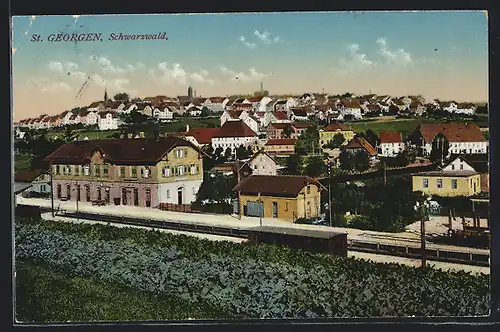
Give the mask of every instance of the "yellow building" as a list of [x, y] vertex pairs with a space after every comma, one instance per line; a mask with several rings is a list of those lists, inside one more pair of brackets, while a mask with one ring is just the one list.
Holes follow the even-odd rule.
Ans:
[[319, 216], [320, 212], [320, 192], [325, 189], [318, 181], [306, 176], [296, 176], [282, 175], [278, 176], [258, 175], [252, 175], [237, 184], [233, 190], [239, 194], [239, 213], [244, 216], [248, 216], [279, 219], [293, 222], [297, 219], [304, 218], [311, 218]]
[[331, 141], [334, 136], [339, 133], [343, 135], [345, 139], [344, 144], [345, 145], [354, 138], [355, 134], [353, 130], [342, 124], [338, 124], [334, 123], [324, 128], [319, 130], [319, 144], [321, 147]]
[[460, 170], [458, 171], [438, 171], [417, 173], [412, 176], [412, 187], [413, 191], [420, 191], [426, 194], [444, 197], [451, 197], [464, 196], [469, 197], [481, 193], [481, 183], [480, 174], [474, 171], [466, 170]]

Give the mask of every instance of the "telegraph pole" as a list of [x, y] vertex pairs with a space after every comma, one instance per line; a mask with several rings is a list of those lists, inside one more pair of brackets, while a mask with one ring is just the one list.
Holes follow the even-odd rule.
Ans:
[[424, 269], [426, 266], [426, 252], [425, 223], [425, 204], [422, 204], [421, 209], [421, 227], [420, 231], [421, 235], [421, 265]]
[[53, 191], [54, 193], [53, 178], [53, 165], [51, 162], [49, 166], [50, 168], [50, 177], [51, 195], [51, 207], [52, 217], [55, 217], [54, 210], [54, 198]]
[[329, 203], [328, 207], [329, 217], [329, 225], [331, 228], [332, 224], [332, 210], [331, 205], [332, 205], [331, 186], [331, 164], [330, 161], [327, 165], [328, 169], [328, 185]]

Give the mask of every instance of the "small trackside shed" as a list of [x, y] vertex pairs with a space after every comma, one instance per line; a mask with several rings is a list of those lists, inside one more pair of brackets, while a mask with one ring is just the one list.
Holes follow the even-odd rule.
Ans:
[[277, 244], [286, 246], [295, 249], [299, 249], [315, 253], [328, 253], [343, 257], [347, 257], [347, 233], [338, 233], [329, 231], [313, 230], [283, 227], [262, 226], [249, 229], [249, 243], [254, 244]]

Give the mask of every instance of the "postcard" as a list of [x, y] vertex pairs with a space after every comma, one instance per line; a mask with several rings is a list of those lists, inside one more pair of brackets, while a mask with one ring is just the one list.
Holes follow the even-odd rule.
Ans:
[[489, 141], [488, 102], [488, 15], [483, 11], [414, 12], [306, 12], [128, 15], [17, 16], [12, 19], [12, 91], [15, 216], [13, 222], [15, 324], [54, 323], [270, 319], [452, 317], [490, 315]]

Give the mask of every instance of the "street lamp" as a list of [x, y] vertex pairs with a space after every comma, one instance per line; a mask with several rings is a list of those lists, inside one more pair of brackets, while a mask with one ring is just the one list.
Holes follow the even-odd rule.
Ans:
[[328, 162], [327, 164], [328, 170], [328, 189], [329, 201], [328, 205], [329, 219], [329, 226], [332, 227], [332, 210], [331, 205], [332, 205], [331, 186], [331, 173], [332, 163]]
[[259, 221], [261, 228], [263, 225], [263, 217], [264, 209], [263, 200], [261, 199], [260, 192], [258, 194], [258, 198], [257, 202], [261, 203], [260, 204], [259, 213], [260, 211], [259, 216], [260, 220]]
[[76, 181], [76, 186], [73, 190], [76, 194], [76, 211], [77, 223], [79, 220], [79, 204], [80, 194], [80, 189], [78, 181]]
[[[418, 213], [419, 211], [420, 221], [420, 229], [421, 251], [421, 265], [422, 267], [426, 267], [426, 253], [425, 222], [426, 217], [429, 206], [429, 202], [431, 199], [431, 197], [427, 197], [421, 204], [418, 200], [415, 204], [414, 209]], [[422, 193], [422, 197], [426, 194]]]

